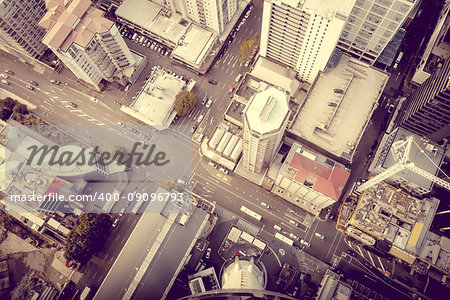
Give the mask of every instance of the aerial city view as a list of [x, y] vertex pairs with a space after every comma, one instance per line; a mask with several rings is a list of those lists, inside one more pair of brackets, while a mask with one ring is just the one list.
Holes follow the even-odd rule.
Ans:
[[450, 0], [0, 0], [0, 299], [88, 300], [294, 299], [341, 300], [353, 299], [392, 300], [415, 299], [450, 299], [450, 51]]

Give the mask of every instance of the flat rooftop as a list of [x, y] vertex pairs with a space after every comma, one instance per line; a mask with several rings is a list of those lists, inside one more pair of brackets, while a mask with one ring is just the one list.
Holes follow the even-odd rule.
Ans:
[[387, 73], [382, 72], [344, 54], [335, 68], [320, 73], [308, 92], [305, 102], [301, 107], [289, 131], [302, 138], [339, 157], [349, 158], [357, 147], [364, 131], [372, 115], [374, 108], [389, 77]]
[[95, 296], [94, 299], [121, 299], [164, 299], [169, 291], [180, 270], [180, 266], [188, 256], [201, 232], [209, 222], [207, 211], [195, 208], [189, 220], [185, 226], [174, 223], [174, 214], [169, 214], [167, 218], [156, 212], [152, 205], [160, 205], [155, 202], [150, 202], [146, 211], [142, 216], [122, 249]]
[[200, 67], [205, 59], [205, 58], [210, 52], [214, 45], [217, 38], [217, 35], [212, 32], [191, 23], [181, 43], [179, 43], [173, 51], [172, 54], [174, 57], [178, 57], [185, 62], [190, 64], [196, 67]]
[[165, 8], [155, 3], [149, 1], [133, 0], [124, 0], [115, 13], [117, 17], [128, 21], [135, 24], [143, 29], [148, 31], [176, 45], [180, 39], [185, 35], [187, 28], [190, 22], [186, 22], [180, 14], [172, 13]]
[[121, 110], [146, 123], [153, 126], [169, 126], [172, 121], [171, 116], [174, 109], [174, 105], [177, 94], [184, 89], [186, 85], [185, 81], [170, 74], [164, 69], [159, 68], [154, 70], [150, 77], [146, 82], [142, 90], [129, 107], [123, 106]]

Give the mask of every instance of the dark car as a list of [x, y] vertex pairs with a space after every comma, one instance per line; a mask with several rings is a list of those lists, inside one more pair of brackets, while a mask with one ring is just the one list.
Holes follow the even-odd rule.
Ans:
[[211, 80], [208, 81], [210, 84], [217, 85], [217, 81], [211, 79]]
[[191, 133], [193, 133], [197, 130], [197, 126], [195, 124], [191, 129]]
[[5, 70], [5, 74], [6, 73], [10, 75], [14, 75], [14, 72], [10, 70]]
[[35, 86], [38, 86], [38, 83], [36, 81], [32, 80], [30, 80], [30, 83]]
[[72, 102], [70, 102], [70, 105], [75, 108], [78, 108], [78, 105]]
[[348, 249], [350, 250], [347, 250], [347, 254], [348, 254], [353, 257], [356, 257], [356, 253], [352, 250]]

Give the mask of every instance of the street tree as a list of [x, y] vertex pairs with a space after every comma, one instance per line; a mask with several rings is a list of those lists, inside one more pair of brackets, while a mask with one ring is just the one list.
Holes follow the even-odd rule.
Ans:
[[259, 37], [255, 36], [252, 36], [248, 37], [241, 43], [240, 48], [237, 54], [239, 60], [243, 65], [249, 59], [251, 55], [253, 50], [258, 46], [259, 42]]
[[196, 95], [193, 93], [185, 90], [180, 92], [176, 95], [176, 99], [174, 104], [174, 108], [177, 113], [177, 115], [182, 117], [183, 116], [187, 115], [195, 106], [196, 102]]

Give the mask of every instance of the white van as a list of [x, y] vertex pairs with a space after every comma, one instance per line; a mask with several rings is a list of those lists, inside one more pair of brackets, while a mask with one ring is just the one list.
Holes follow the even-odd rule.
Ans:
[[90, 287], [86, 287], [83, 291], [81, 295], [80, 296], [80, 300], [84, 300], [87, 299], [88, 296], [91, 290], [91, 288]]
[[274, 225], [273, 228], [278, 231], [282, 231], [282, 228], [280, 226], [276, 225]]
[[239, 82], [240, 78], [241, 80], [242, 74], [239, 74], [235, 79], [235, 82]]

